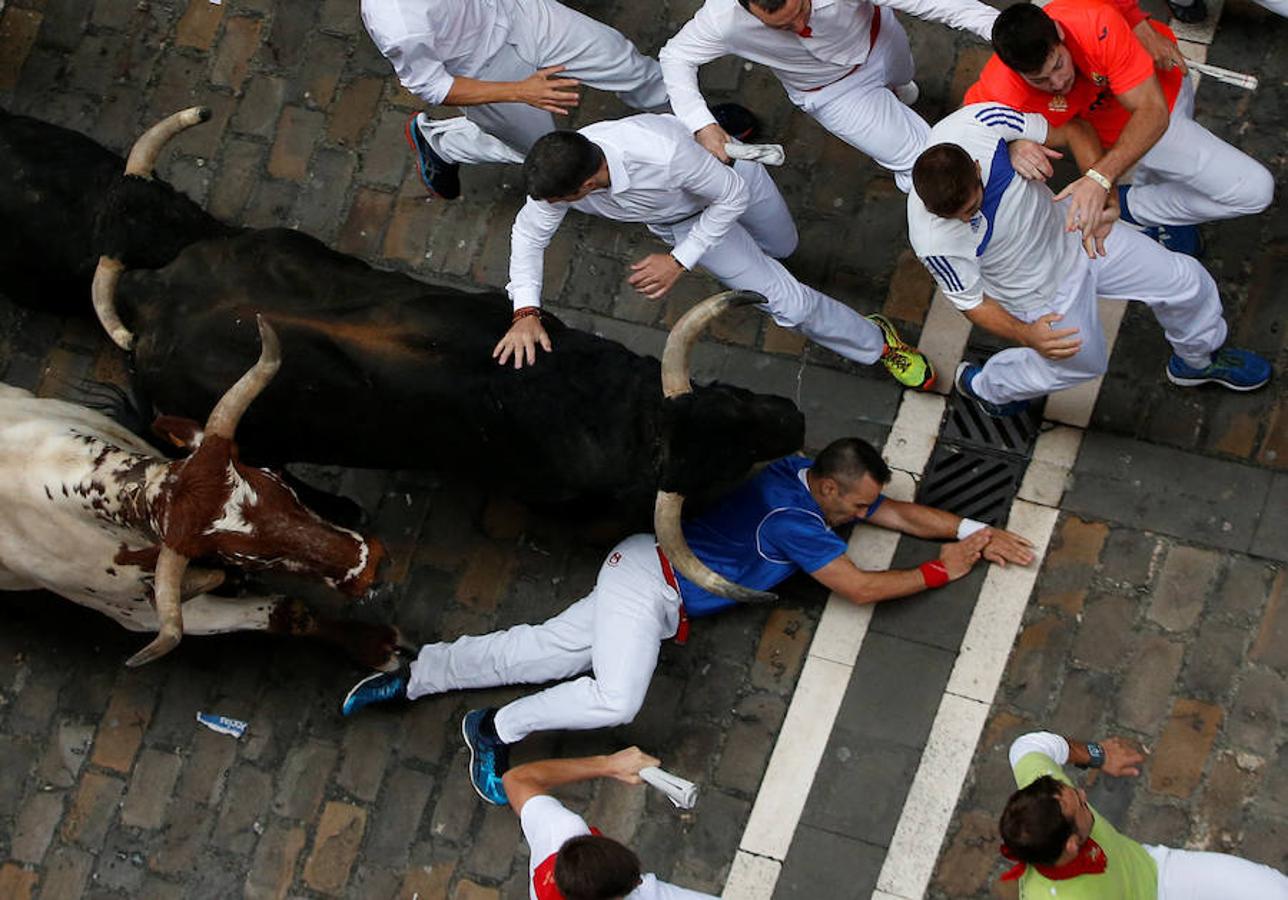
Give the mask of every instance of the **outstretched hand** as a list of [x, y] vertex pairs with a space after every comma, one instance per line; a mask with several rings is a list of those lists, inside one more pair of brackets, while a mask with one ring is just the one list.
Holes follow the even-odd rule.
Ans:
[[1071, 198], [1066, 218], [1066, 232], [1081, 230], [1085, 235], [1097, 228], [1101, 222], [1101, 216], [1107, 205], [1108, 191], [1099, 183], [1084, 175], [1068, 185], [1053, 198], [1054, 202], [1059, 202], [1067, 198]]
[[998, 528], [986, 529], [990, 539], [981, 553], [985, 559], [1003, 568], [1008, 562], [1020, 565], [1028, 565], [1035, 559], [1032, 547], [1032, 543], [1020, 535]]
[[609, 776], [628, 784], [641, 784], [639, 773], [642, 768], [660, 765], [660, 760], [645, 753], [637, 747], [632, 746], [607, 757], [608, 772]]
[[1106, 774], [1117, 777], [1128, 776], [1138, 776], [1140, 772], [1139, 765], [1146, 759], [1145, 755], [1124, 739], [1119, 737], [1112, 737], [1100, 742], [1105, 753], [1105, 759], [1102, 769]]
[[513, 323], [510, 328], [493, 350], [492, 356], [501, 365], [505, 365], [512, 356], [515, 370], [523, 367], [525, 359], [528, 365], [534, 365], [536, 360], [536, 348], [538, 344], [547, 352], [552, 350], [551, 341], [538, 316], [524, 316]]

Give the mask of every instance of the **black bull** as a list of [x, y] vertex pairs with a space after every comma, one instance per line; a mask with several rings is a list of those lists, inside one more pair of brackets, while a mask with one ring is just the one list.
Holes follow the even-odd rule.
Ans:
[[[532, 502], [561, 504], [610, 504], [636, 517], [648, 511], [659, 488], [700, 498], [713, 496], [745, 476], [751, 465], [795, 451], [803, 441], [803, 417], [789, 400], [720, 384], [697, 387], [692, 394], [663, 399], [659, 362], [548, 317], [545, 323], [556, 349], [518, 372], [490, 359], [492, 347], [510, 324], [510, 303], [500, 293], [468, 293], [377, 270], [294, 230], [235, 230], [216, 221], [162, 182], [120, 175], [97, 198], [98, 174], [76, 200], [80, 222], [69, 223], [57, 191], [37, 198], [25, 221], [26, 270], [43, 255], [48, 270], [83, 278], [84, 261], [105, 254], [121, 259], [128, 269], [116, 290], [121, 317], [136, 336], [134, 363], [139, 387], [161, 413], [204, 419], [226, 385], [258, 355], [255, 315], [261, 313], [281, 335], [284, 363], [280, 374], [244, 419], [238, 437], [245, 457], [259, 463], [302, 461], [379, 468], [431, 468], [464, 473]], [[120, 158], [71, 131], [7, 115], [0, 120], [0, 138], [19, 128], [28, 158], [9, 164], [16, 141], [0, 139], [0, 165], [24, 170], [23, 183], [63, 184], [77, 176], [42, 171], [39, 149], [58, 166], [71, 164], [76, 150], [92, 154], [94, 173], [104, 171], [103, 155]], [[4, 211], [22, 213], [26, 197], [4, 199]], [[83, 220], [95, 220], [89, 238]]]

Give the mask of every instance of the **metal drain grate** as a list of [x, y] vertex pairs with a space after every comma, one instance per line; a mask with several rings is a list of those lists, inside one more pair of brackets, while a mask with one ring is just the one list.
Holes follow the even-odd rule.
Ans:
[[948, 397], [948, 407], [937, 442], [918, 490], [918, 502], [994, 525], [1004, 524], [1012, 500], [1017, 491], [1040, 431], [1043, 403], [1036, 401], [1021, 415], [999, 419], [988, 416], [975, 403], [954, 391]]
[[1013, 496], [1017, 491], [1027, 464], [1026, 458], [1017, 455], [985, 452], [976, 448], [941, 443], [936, 446], [918, 491], [918, 502], [992, 525], [1003, 525]]
[[949, 405], [940, 436], [941, 441], [984, 447], [1007, 453], [1014, 453], [1029, 458], [1041, 426], [1043, 402], [1037, 400], [1022, 414], [1005, 418], [994, 418], [984, 413], [977, 404], [954, 391], [949, 396]]

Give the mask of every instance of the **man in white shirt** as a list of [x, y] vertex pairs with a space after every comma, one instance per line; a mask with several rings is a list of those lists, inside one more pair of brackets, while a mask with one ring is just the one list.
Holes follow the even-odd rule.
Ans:
[[729, 168], [693, 142], [689, 129], [673, 116], [644, 114], [544, 136], [536, 144], [523, 166], [530, 198], [516, 218], [512, 231], [509, 294], [516, 308], [512, 326], [492, 354], [503, 364], [512, 359], [516, 368], [535, 362], [537, 344], [549, 351], [552, 345], [539, 319], [544, 251], [570, 208], [617, 221], [640, 222], [673, 248], [670, 253], [653, 253], [633, 265], [629, 283], [651, 299], [661, 299], [684, 272], [699, 264], [729, 288], [757, 291], [767, 298], [766, 308], [778, 324], [792, 329], [843, 356], [864, 364], [880, 362], [904, 386], [927, 390], [934, 384], [934, 372], [926, 358], [902, 342], [889, 321], [880, 316], [864, 317], [844, 304], [799, 282], [779, 261], [797, 247], [797, 233], [786, 204], [762, 164], [741, 160]]
[[1079, 233], [1066, 231], [1064, 213], [1045, 184], [1018, 177], [1010, 158], [1010, 141], [1067, 142], [1040, 114], [1026, 114], [996, 103], [970, 104], [946, 117], [931, 130], [930, 145], [913, 168], [914, 190], [908, 201], [909, 236], [914, 249], [945, 294], [973, 324], [1020, 345], [993, 355], [983, 367], [962, 363], [956, 374], [957, 389], [995, 417], [1016, 414], [1032, 399], [1095, 378], [1107, 370], [1108, 350], [1098, 318], [1097, 297], [1140, 300], [1150, 306], [1174, 351], [1166, 369], [1168, 380], [1185, 387], [1211, 382], [1244, 392], [1264, 385], [1272, 374], [1268, 361], [1252, 352], [1223, 346], [1228, 332], [1217, 287], [1210, 274], [1193, 258], [1168, 251], [1136, 231], [1108, 222], [1084, 241]]
[[613, 778], [626, 784], [641, 785], [640, 770], [661, 762], [633, 747], [608, 756], [546, 760], [527, 763], [508, 770], [503, 779], [509, 804], [519, 816], [524, 837], [529, 846], [530, 900], [561, 900], [566, 897], [620, 897], [626, 900], [716, 900], [712, 896], [658, 881], [654, 875], [640, 872], [640, 861], [633, 851], [599, 832], [549, 794], [549, 790], [562, 785], [599, 778]]
[[[694, 17], [662, 49], [659, 58], [674, 112], [705, 147], [723, 161], [726, 136], [702, 98], [697, 81], [697, 67], [730, 53], [769, 67], [783, 84], [791, 101], [840, 139], [862, 151], [893, 173], [900, 190], [909, 191], [911, 165], [926, 144], [929, 125], [906, 105], [915, 102], [914, 65], [906, 33], [891, 10], [864, 0], [707, 0]], [[976, 0], [889, 0], [889, 7], [973, 32], [987, 42], [998, 11]]]
[[403, 86], [428, 104], [464, 107], [465, 116], [432, 120], [422, 112], [409, 119], [406, 136], [417, 156], [421, 176], [430, 192], [447, 200], [459, 196], [459, 163], [519, 163], [538, 137], [555, 129], [552, 113], [563, 115], [578, 104], [579, 83], [616, 93], [626, 105], [639, 109], [665, 108], [667, 96], [656, 60], [644, 56], [619, 32], [554, 0], [361, 0], [363, 23], [381, 53], [391, 62]]

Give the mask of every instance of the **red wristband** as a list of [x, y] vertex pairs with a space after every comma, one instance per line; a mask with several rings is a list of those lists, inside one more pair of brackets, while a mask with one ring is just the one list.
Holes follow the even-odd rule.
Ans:
[[523, 318], [528, 317], [541, 317], [541, 308], [534, 306], [527, 306], [515, 310], [512, 316], [512, 324], [516, 323]]
[[949, 582], [949, 576], [945, 565], [941, 560], [937, 559], [919, 565], [919, 570], [924, 580], [926, 588], [931, 589], [940, 588]]

